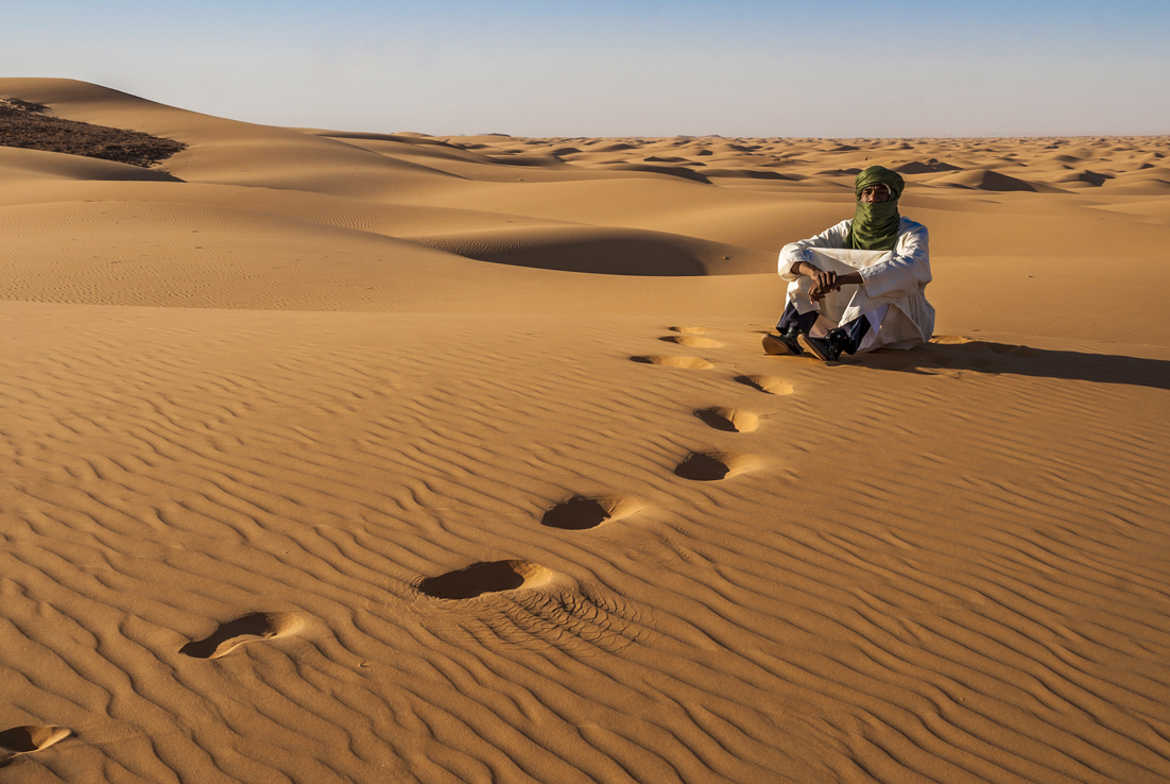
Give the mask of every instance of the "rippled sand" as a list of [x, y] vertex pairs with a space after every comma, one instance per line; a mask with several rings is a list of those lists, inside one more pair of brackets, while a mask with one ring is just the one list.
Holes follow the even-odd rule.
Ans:
[[[1170, 139], [537, 139], [352, 133], [258, 126], [195, 114], [77, 81], [0, 78], [0, 95], [47, 104], [55, 116], [177, 139], [189, 147], [155, 168], [0, 146], [0, 602], [0, 775], [21, 782], [1097, 781], [1161, 782], [1170, 772], [1170, 328], [1160, 287], [1170, 235]], [[850, 214], [852, 171], [874, 162], [902, 169], [909, 184], [901, 211], [931, 228], [938, 337], [927, 347], [834, 366], [762, 353], [759, 341], [783, 303], [774, 252]]]

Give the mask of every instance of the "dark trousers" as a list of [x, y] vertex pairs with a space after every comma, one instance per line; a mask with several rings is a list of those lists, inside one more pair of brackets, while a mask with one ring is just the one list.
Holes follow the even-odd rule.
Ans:
[[[782, 334], [795, 327], [796, 331], [807, 334], [820, 315], [818, 311], [810, 311], [803, 314], [799, 313], [794, 305], [789, 302], [777, 324], [777, 330]], [[860, 345], [862, 340], [870, 329], [870, 324], [865, 317], [861, 316], [835, 329], [845, 335], [844, 350], [851, 355], [855, 353]]]

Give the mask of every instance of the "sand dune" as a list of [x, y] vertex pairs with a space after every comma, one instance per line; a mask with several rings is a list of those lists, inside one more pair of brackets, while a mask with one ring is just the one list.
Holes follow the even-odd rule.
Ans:
[[[1165, 138], [927, 139], [523, 138], [265, 127], [210, 117], [69, 80], [0, 79], [0, 95], [46, 104], [55, 116], [176, 139], [189, 146], [151, 169], [38, 150], [0, 148], [0, 224], [6, 252], [0, 275], [0, 764], [13, 781], [739, 781], [1152, 782], [1170, 780], [1170, 483], [1170, 332], [1159, 287], [1170, 239]], [[902, 168], [909, 183], [902, 212], [930, 226], [939, 335], [926, 347], [834, 366], [762, 353], [759, 339], [776, 317], [784, 290], [773, 269], [775, 249], [850, 214], [851, 171], [876, 162]]]
[[179, 180], [164, 170], [147, 168], [119, 162], [39, 150], [0, 146], [0, 174], [8, 184], [23, 179], [33, 183], [50, 178], [60, 178], [71, 182], [82, 180], [120, 181], [149, 181], [178, 182]]

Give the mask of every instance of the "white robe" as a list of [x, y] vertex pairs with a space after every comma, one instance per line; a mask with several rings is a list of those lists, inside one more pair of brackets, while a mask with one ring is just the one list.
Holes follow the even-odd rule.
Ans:
[[[864, 315], [871, 324], [858, 350], [867, 351], [882, 347], [908, 348], [929, 340], [933, 333], [935, 311], [924, 296], [924, 289], [931, 280], [927, 228], [903, 216], [900, 221], [898, 237], [893, 251], [861, 251], [844, 248], [853, 219], [846, 219], [815, 236], [787, 244], [779, 251], [778, 274], [789, 283], [786, 299], [802, 314], [816, 309], [821, 314], [811, 332], [815, 337]], [[809, 263], [824, 271], [857, 272], [863, 277], [861, 285], [846, 285], [815, 303], [809, 297], [812, 282], [809, 277], [792, 275], [791, 267], [797, 261]]]

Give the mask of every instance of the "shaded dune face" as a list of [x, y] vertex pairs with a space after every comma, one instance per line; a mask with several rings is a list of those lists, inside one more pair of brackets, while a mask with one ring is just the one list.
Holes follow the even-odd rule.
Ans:
[[896, 170], [903, 174], [917, 174], [959, 170], [959, 167], [933, 158], [926, 162], [918, 161], [913, 161], [899, 166]]
[[720, 272], [721, 260], [731, 254], [746, 255], [742, 249], [663, 233], [597, 228], [583, 229], [578, 228], [532, 229], [525, 232], [493, 230], [435, 237], [419, 237], [418, 242], [472, 259], [522, 266], [578, 272], [652, 276], [694, 276]]

